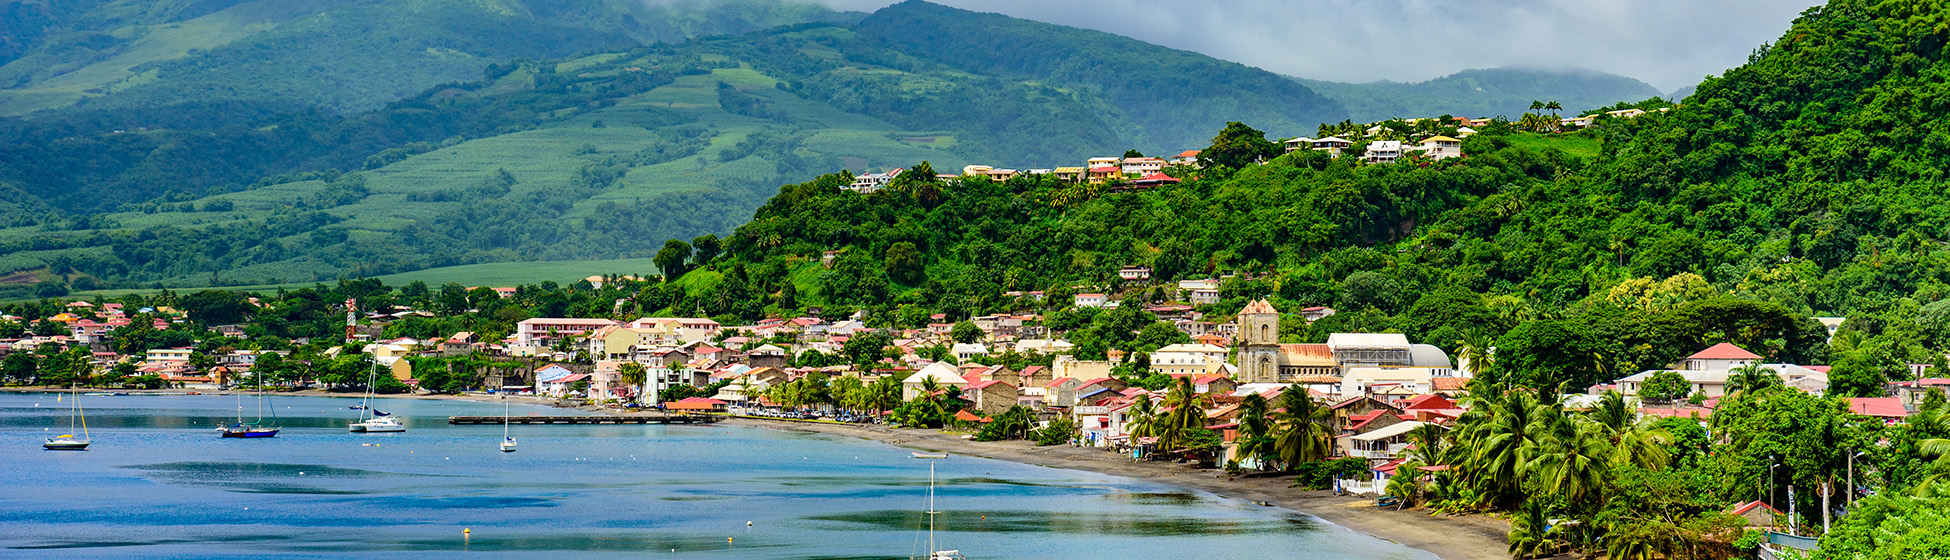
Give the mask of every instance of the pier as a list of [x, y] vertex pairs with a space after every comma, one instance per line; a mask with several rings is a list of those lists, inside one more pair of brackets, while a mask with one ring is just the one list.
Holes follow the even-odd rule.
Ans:
[[[505, 417], [506, 422], [514, 424], [557, 424], [588, 425], [609, 424], [613, 425], [636, 424], [707, 424], [722, 421], [722, 416], [698, 414], [635, 414], [616, 416], [513, 416]], [[448, 423], [455, 425], [500, 424], [504, 422], [504, 416], [449, 416]]]

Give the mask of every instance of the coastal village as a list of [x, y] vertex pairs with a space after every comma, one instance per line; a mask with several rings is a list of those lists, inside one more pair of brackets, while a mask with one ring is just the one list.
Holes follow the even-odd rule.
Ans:
[[[1332, 458], [1361, 460], [1366, 468], [1334, 479], [1337, 492], [1379, 495], [1407, 463], [1417, 429], [1446, 429], [1465, 413], [1472, 372], [1468, 349], [1449, 350], [1393, 333], [1334, 333], [1322, 344], [1282, 342], [1282, 314], [1312, 323], [1337, 313], [1327, 306], [1281, 311], [1265, 299], [1252, 301], [1232, 317], [1210, 317], [1196, 309], [1217, 299], [1221, 278], [1186, 280], [1154, 287], [1146, 267], [1121, 269], [1122, 288], [1141, 293], [1163, 286], [1173, 301], [1149, 305], [1111, 293], [1076, 293], [1069, 304], [1078, 309], [1134, 305], [1176, 328], [1181, 340], [1137, 357], [1112, 349], [1104, 360], [1075, 359], [1072, 342], [1049, 334], [1036, 311], [971, 317], [954, 323], [941, 314], [923, 329], [874, 329], [856, 318], [784, 317], [733, 326], [697, 317], [586, 318], [544, 317], [524, 319], [507, 337], [488, 341], [472, 331], [425, 339], [383, 337], [389, 323], [434, 314], [410, 307], [362, 311], [347, 301], [346, 343], [326, 353], [362, 352], [376, 368], [409, 388], [421, 382], [414, 358], [485, 355], [526, 365], [487, 377], [476, 390], [547, 397], [563, 405], [604, 407], [620, 413], [641, 409], [798, 421], [892, 422], [893, 407], [923, 399], [951, 399], [952, 419], [940, 427], [972, 433], [1008, 415], [1027, 413], [1035, 427], [1074, 426], [1063, 443], [1142, 458], [1162, 452], [1153, 424], [1170, 408], [1173, 384], [1196, 393], [1198, 423], [1216, 444], [1186, 457], [1239, 469], [1256, 468], [1256, 457], [1239, 452], [1242, 404], [1254, 396], [1278, 404], [1287, 391], [1301, 391], [1324, 408]], [[72, 301], [62, 313], [32, 321], [10, 315], [0, 319], [28, 324], [36, 334], [0, 341], [0, 353], [25, 354], [85, 348], [100, 371], [119, 370], [162, 387], [220, 391], [249, 378], [259, 360], [288, 351], [235, 349], [212, 353], [171, 346], [127, 355], [114, 351], [117, 334], [139, 326], [161, 331], [195, 328], [173, 307], [127, 309], [121, 303]], [[1828, 387], [1829, 366], [1769, 363], [1748, 349], [1725, 343], [1694, 349], [1683, 361], [1562, 396], [1567, 407], [1588, 409], [1610, 392], [1626, 396], [1640, 418], [1690, 418], [1705, 423], [1741, 376], [1767, 375], [1796, 390], [1820, 396]], [[1904, 422], [1931, 391], [1950, 389], [1950, 378], [1930, 377], [1931, 364], [1912, 364], [1912, 381], [1890, 382], [1883, 397], [1847, 399], [1852, 413], [1890, 423]], [[863, 386], [898, 387], [898, 400], [808, 402], [780, 390], [810, 377], [829, 385], [848, 378]], [[803, 364], [845, 353], [850, 339], [884, 335], [887, 345], [872, 367]], [[1171, 384], [1145, 389], [1133, 375], [1164, 375]], [[242, 335], [244, 325], [215, 325], [209, 334]], [[1680, 385], [1666, 395], [1647, 397], [1659, 383]], [[1016, 368], [1002, 365], [1005, 356], [1039, 363]], [[624, 278], [596, 276], [584, 280], [593, 287]], [[502, 298], [515, 294], [515, 288], [492, 288]], [[1820, 318], [1832, 331], [1843, 318]], [[1030, 301], [1043, 298], [1037, 293], [1010, 294]], [[1442, 466], [1414, 464], [1424, 472]]]

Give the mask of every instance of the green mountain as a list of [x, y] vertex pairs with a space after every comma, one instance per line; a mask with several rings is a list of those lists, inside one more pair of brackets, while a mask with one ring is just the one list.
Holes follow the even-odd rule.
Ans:
[[[545, 62], [525, 59], [485, 65], [482, 79], [438, 85], [371, 111], [346, 114], [331, 104], [307, 105], [283, 99], [214, 99], [154, 105], [116, 102], [135, 87], [69, 108], [0, 122], [0, 270], [43, 270], [88, 283], [126, 286], [276, 283], [487, 262], [646, 257], [668, 239], [729, 232], [782, 183], [843, 168], [862, 172], [929, 161], [945, 170], [976, 162], [1026, 168], [1080, 164], [1083, 158], [1136, 148], [1155, 153], [1203, 146], [1238, 108], [1296, 132], [1346, 115], [1302, 86], [1256, 69], [1112, 36], [911, 2], [892, 6], [854, 24], [811, 22], [746, 34], [592, 52]], [[950, 42], [977, 40], [947, 23], [968, 18], [1019, 37], [1016, 48], [989, 47], [992, 60], [975, 63]], [[1110, 79], [1079, 68], [1130, 68], [1134, 52], [1172, 71]], [[910, 44], [905, 37], [939, 36], [939, 43]], [[1045, 63], [1035, 53], [1058, 53], [1064, 64]], [[1028, 40], [1039, 33], [1059, 37], [1039, 46]]]
[[[1010, 297], [1008, 291], [1049, 290], [1056, 302], [1075, 285], [1117, 290], [1120, 267], [1148, 265], [1159, 282], [1234, 273], [1207, 315], [1225, 317], [1253, 298], [1270, 297], [1281, 310], [1329, 304], [1342, 312], [1309, 326], [1293, 321], [1293, 341], [1319, 340], [1330, 332], [1406, 332], [1414, 339], [1452, 346], [1465, 337], [1501, 338], [1498, 348], [1560, 348], [1554, 362], [1514, 366], [1528, 386], [1583, 386], [1670, 363], [1690, 351], [1727, 341], [1789, 363], [1835, 363], [1831, 394], [1881, 396], [1884, 379], [1900, 379], [1950, 346], [1950, 195], [1941, 170], [1950, 165], [1950, 132], [1939, 109], [1917, 101], [1950, 95], [1950, 16], [1923, 1], [1837, 0], [1800, 18], [1780, 42], [1759, 51], [1750, 63], [1703, 82], [1684, 106], [1631, 119], [1604, 119], [1574, 134], [1538, 134], [1498, 124], [1463, 141], [1464, 159], [1369, 165], [1312, 151], [1277, 156], [1275, 147], [1234, 138], [1224, 143], [1242, 162], [1276, 154], [1267, 164], [1209, 170], [1181, 184], [1128, 193], [1044, 180], [928, 182], [915, 178], [870, 196], [839, 189], [846, 177], [833, 174], [783, 189], [722, 244], [725, 251], [671, 270], [677, 286], [646, 293], [647, 306], [754, 317], [812, 306], [909, 325], [929, 322], [928, 313], [974, 316], [1038, 304]], [[1061, 330], [1096, 328], [1099, 346], [1079, 346], [1087, 357], [1111, 347], [1142, 348], [1133, 331], [1149, 322], [1126, 306], [1113, 313], [1053, 311], [1047, 320]], [[1816, 316], [1848, 316], [1832, 346]], [[1122, 295], [1150, 300], [1160, 294], [1150, 288]], [[824, 251], [840, 251], [830, 268], [819, 262]]]
[[1346, 107], [1355, 122], [1375, 122], [1399, 118], [1432, 117], [1442, 115], [1478, 118], [1502, 116], [1514, 120], [1528, 110], [1532, 100], [1557, 101], [1571, 114], [1624, 102], [1635, 102], [1662, 95], [1658, 89], [1635, 79], [1587, 69], [1537, 69], [1504, 67], [1491, 69], [1472, 69], [1422, 82], [1405, 83], [1382, 81], [1360, 84], [1341, 83], [1295, 78], [1299, 82]]
[[290, 103], [344, 113], [369, 111], [437, 84], [477, 79], [486, 65], [517, 58], [555, 58], [607, 47], [683, 40], [690, 37], [739, 33], [806, 21], [839, 21], [857, 17], [810, 4], [766, 0], [686, 1], [663, 3], [616, 0], [0, 0], [0, 88], [0, 114], [16, 114], [77, 104], [111, 107], [151, 107], [189, 101], [235, 100]]

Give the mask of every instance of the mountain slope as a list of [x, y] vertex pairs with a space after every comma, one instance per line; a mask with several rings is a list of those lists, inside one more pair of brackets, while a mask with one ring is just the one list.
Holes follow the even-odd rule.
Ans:
[[1151, 151], [1172, 151], [1203, 145], [1228, 121], [1248, 121], [1277, 135], [1309, 133], [1321, 122], [1337, 122], [1348, 115], [1340, 104], [1264, 70], [1150, 44], [1117, 35], [952, 8], [917, 0], [907, 0], [874, 13], [854, 28], [868, 39], [914, 56], [922, 56], [960, 70], [1085, 88], [1107, 103], [1101, 109], [1109, 118], [1136, 127], [1124, 141]]
[[[1243, 86], [1186, 90], [1183, 81], [1136, 76], [1113, 84], [1045, 69], [994, 71], [945, 62], [861, 30], [909, 25], [879, 21], [850, 26], [810, 23], [746, 35], [605, 51], [549, 62], [520, 61], [487, 66], [484, 79], [436, 86], [371, 112], [348, 115], [280, 100], [177, 103], [155, 107], [117, 106], [114, 94], [78, 107], [0, 123], [0, 179], [14, 206], [0, 208], [0, 247], [12, 253], [0, 268], [53, 270], [123, 285], [276, 283], [484, 262], [646, 257], [668, 239], [731, 231], [781, 183], [842, 168], [861, 172], [930, 162], [945, 170], [976, 162], [1018, 167], [1077, 165], [1086, 156], [1201, 147], [1233, 107], [1276, 104], [1281, 99], [1317, 101], [1303, 86], [1277, 80], [1268, 93], [1246, 92]], [[1264, 73], [1189, 53], [1145, 47], [1179, 73], [1250, 85], [1264, 82]], [[1071, 64], [1113, 67], [1130, 40], [1100, 34], [1069, 40]], [[1108, 98], [1148, 89], [1170, 93], [1170, 109]], [[1064, 28], [1035, 25], [1025, 29], [1067, 34]], [[938, 7], [910, 3], [897, 9], [931, 11]]]
[[1635, 102], [1662, 95], [1659, 90], [1635, 79], [1586, 69], [1533, 69], [1505, 67], [1490, 69], [1472, 69], [1422, 82], [1406, 83], [1383, 81], [1361, 84], [1341, 83], [1295, 78], [1299, 82], [1346, 106], [1355, 122], [1374, 122], [1399, 118], [1433, 117], [1445, 114], [1460, 117], [1505, 117], [1512, 120], [1528, 110], [1532, 100], [1559, 101], [1571, 114], [1624, 101]]
[[18, 14], [17, 36], [1, 46], [0, 95], [0, 114], [18, 114], [81, 102], [110, 107], [142, 107], [189, 101], [234, 100], [269, 101], [318, 106], [341, 113], [371, 110], [436, 84], [475, 79], [486, 65], [516, 58], [555, 58], [586, 50], [752, 30], [807, 21], [833, 21], [851, 18], [813, 4], [758, 0], [645, 3], [629, 0], [124, 0], [109, 2], [44, 3], [33, 0], [6, 0], [0, 12]]

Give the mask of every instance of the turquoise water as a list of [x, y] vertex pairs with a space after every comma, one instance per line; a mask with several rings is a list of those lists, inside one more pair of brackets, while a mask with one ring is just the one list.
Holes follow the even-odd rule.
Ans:
[[[906, 558], [923, 554], [928, 467], [903, 448], [849, 438], [725, 426], [514, 426], [520, 452], [499, 453], [500, 426], [448, 426], [448, 415], [499, 415], [499, 404], [386, 399], [378, 407], [405, 418], [409, 431], [397, 434], [349, 434], [343, 426], [357, 417], [354, 398], [270, 397], [285, 431], [271, 440], [220, 439], [213, 428], [237, 414], [234, 396], [82, 396], [94, 444], [87, 452], [43, 452], [41, 440], [66, 431], [65, 404], [51, 394], [0, 394], [0, 556], [27, 558], [403, 558], [467, 554], [471, 557], [790, 559]], [[1133, 479], [955, 456], [937, 464], [940, 548], [955, 548], [974, 559], [1089, 558], [1124, 559], [1428, 559], [1434, 556], [1288, 512]], [[513, 414], [562, 414], [554, 409], [517, 406]]]

